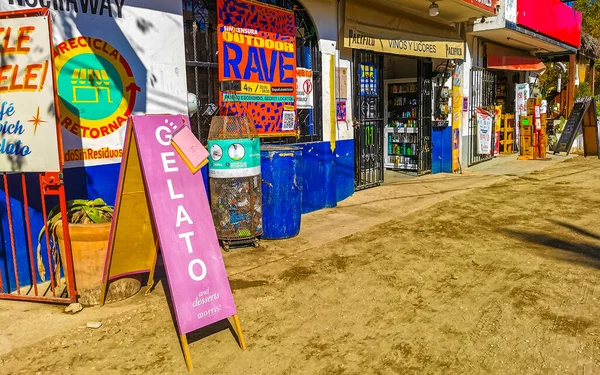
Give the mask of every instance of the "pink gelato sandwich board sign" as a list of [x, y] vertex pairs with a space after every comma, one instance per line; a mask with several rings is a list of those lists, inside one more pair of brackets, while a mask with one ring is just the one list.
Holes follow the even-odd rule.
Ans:
[[115, 279], [142, 273], [150, 273], [148, 291], [154, 282], [154, 271], [158, 250], [161, 251], [183, 351], [188, 369], [192, 371], [192, 366], [186, 334], [233, 316], [234, 325], [241, 347], [245, 349], [241, 328], [213, 222], [202, 173], [193, 173], [171, 143], [172, 136], [182, 127], [189, 127], [189, 118], [181, 115], [147, 115], [130, 117], [128, 125], [114, 216], [104, 273], [101, 303], [105, 301], [108, 284]]

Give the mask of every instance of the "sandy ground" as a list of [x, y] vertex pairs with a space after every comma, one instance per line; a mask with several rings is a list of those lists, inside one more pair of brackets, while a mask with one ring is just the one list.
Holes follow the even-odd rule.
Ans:
[[[215, 374], [509, 374], [600, 373], [600, 293], [597, 286], [600, 263], [600, 160], [577, 158], [531, 173], [470, 173], [460, 176], [433, 176], [420, 180], [400, 178], [382, 187], [359, 193], [336, 208], [304, 216], [302, 235], [289, 241], [264, 242], [260, 249], [242, 249], [224, 255], [248, 345], [246, 352], [240, 351], [225, 322], [199, 334], [191, 349], [197, 373]], [[75, 316], [62, 315], [60, 307], [6, 302], [0, 302], [0, 317], [5, 324], [0, 335], [0, 374], [185, 374], [186, 370], [163, 290], [160, 286], [150, 297], [141, 296], [104, 308], [87, 309]], [[94, 330], [83, 327], [88, 320], [103, 320], [102, 328]]]

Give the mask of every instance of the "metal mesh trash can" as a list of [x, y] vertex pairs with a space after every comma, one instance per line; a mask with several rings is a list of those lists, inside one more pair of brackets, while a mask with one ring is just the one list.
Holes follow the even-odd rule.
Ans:
[[212, 119], [208, 140], [209, 152], [209, 179], [212, 215], [219, 240], [221, 240], [225, 250], [229, 249], [230, 245], [243, 245], [248, 244], [259, 245], [258, 236], [262, 235], [262, 211], [261, 188], [260, 145], [258, 134], [250, 118], [238, 116], [219, 116]]

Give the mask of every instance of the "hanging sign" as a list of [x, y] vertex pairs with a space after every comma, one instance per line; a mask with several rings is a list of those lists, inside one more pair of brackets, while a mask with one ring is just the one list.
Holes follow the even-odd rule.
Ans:
[[241, 339], [236, 309], [215, 230], [207, 196], [198, 191], [204, 191], [204, 181], [201, 173], [193, 173], [172, 145], [171, 139], [180, 127], [189, 127], [189, 119], [183, 116], [150, 115], [131, 117], [128, 123], [116, 205], [105, 267], [101, 300], [103, 305], [107, 283], [126, 274], [149, 273], [152, 281], [158, 246], [161, 250], [177, 326], [184, 349], [187, 365], [191, 368], [186, 334], [232, 316]]
[[296, 68], [297, 76], [297, 86], [296, 90], [297, 96], [297, 109], [312, 109], [314, 105], [314, 92], [313, 71], [309, 69], [301, 68]]
[[229, 111], [229, 115], [250, 116], [260, 136], [291, 136], [296, 134], [296, 33], [295, 16], [293, 11], [245, 0], [218, 0], [218, 37], [219, 81], [240, 81], [240, 90], [236, 92], [220, 92], [221, 105]]
[[486, 155], [490, 155], [492, 152], [492, 146], [491, 142], [493, 127], [493, 117], [491, 113], [481, 108], [476, 108], [477, 124], [477, 144], [478, 154]]
[[465, 3], [484, 11], [488, 12], [487, 15], [494, 16], [495, 14], [496, 8], [498, 1], [499, 0], [463, 0], [457, 1], [459, 0], [453, 0], [455, 1]]
[[28, 11], [11, 15], [12, 18], [3, 18], [9, 15], [0, 13], [0, 38], [3, 42], [0, 52], [0, 172], [60, 172], [61, 166], [56, 114], [54, 71], [52, 56], [51, 23], [49, 16], [42, 16], [37, 12]]
[[457, 59], [464, 60], [465, 56], [465, 43], [457, 41], [423, 41], [396, 39], [378, 39], [367, 36], [350, 28], [347, 28], [344, 40], [344, 46], [348, 48], [359, 49], [382, 53], [422, 57], [448, 59]]
[[196, 137], [193, 133], [190, 127], [184, 126], [174, 132], [171, 141], [173, 146], [192, 173], [197, 173], [202, 167], [208, 163], [208, 152], [206, 149]]
[[[515, 87], [516, 92], [515, 107], [516, 108], [515, 115], [515, 124], [520, 124], [520, 116], [526, 116], [527, 112], [527, 101], [529, 98], [529, 85], [525, 83], [521, 84], [516, 84]], [[520, 147], [520, 126], [516, 126], [515, 142], [517, 147]]]
[[526, 115], [527, 110], [526, 105], [529, 98], [529, 84], [516, 84], [516, 115]]

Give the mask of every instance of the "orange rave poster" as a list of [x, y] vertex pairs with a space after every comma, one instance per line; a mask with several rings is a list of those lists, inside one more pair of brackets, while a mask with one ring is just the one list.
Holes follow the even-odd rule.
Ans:
[[261, 136], [290, 136], [296, 134], [296, 29], [294, 12], [245, 0], [218, 0], [219, 81], [240, 81], [240, 91], [220, 93], [221, 106], [227, 109], [229, 114], [251, 116], [258, 131]]

